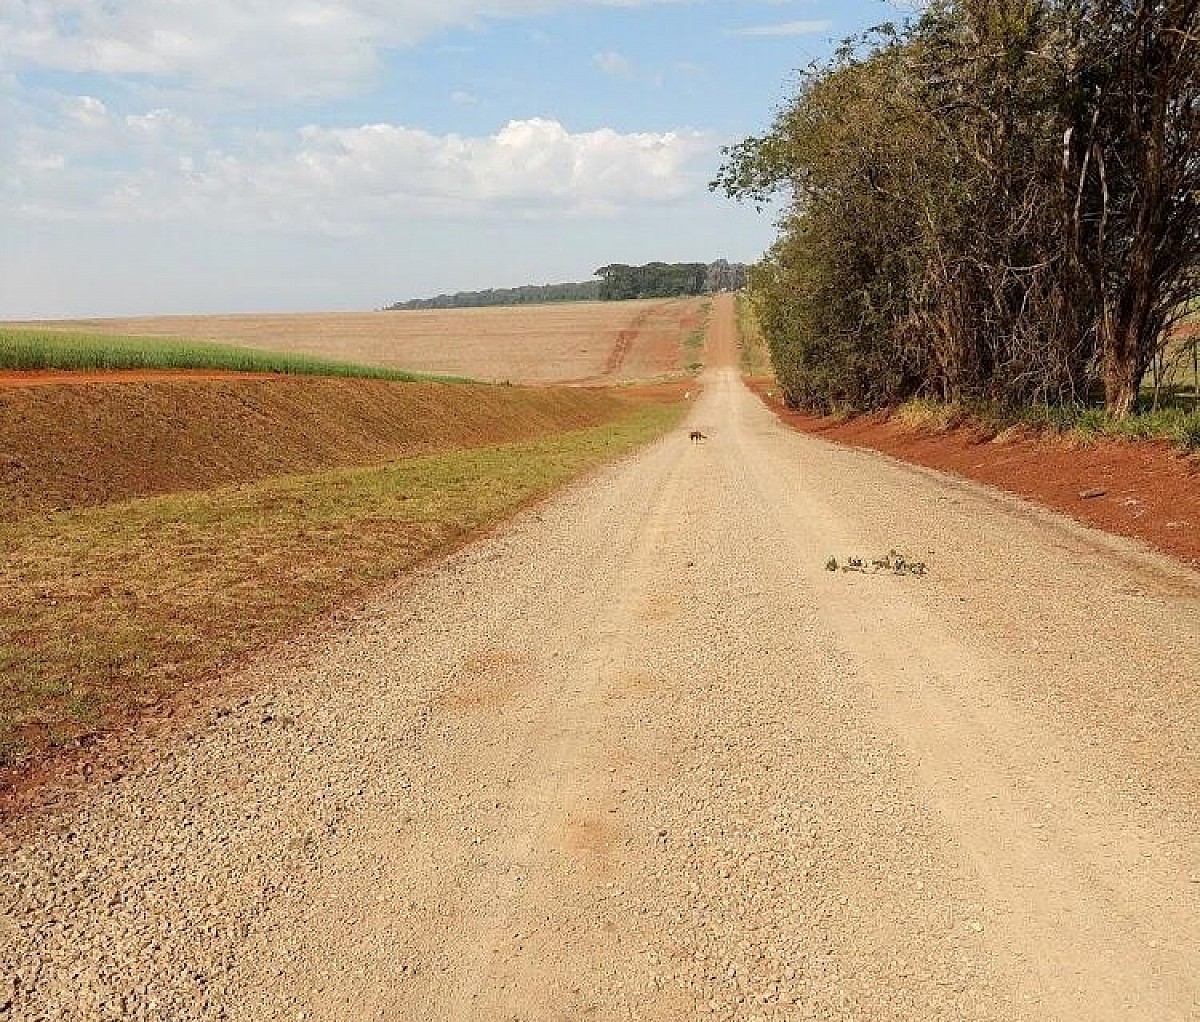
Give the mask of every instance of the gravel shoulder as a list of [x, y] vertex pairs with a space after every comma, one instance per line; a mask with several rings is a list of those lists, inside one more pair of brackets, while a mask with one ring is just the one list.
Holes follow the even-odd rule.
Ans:
[[[692, 445], [685, 430], [565, 491], [498, 534], [406, 579], [328, 640], [295, 645], [248, 669], [258, 694], [209, 722], [147, 769], [98, 789], [88, 804], [51, 819], [0, 863], [0, 1019], [531, 1019], [1192, 1020], [1200, 1003], [1200, 685], [1200, 576], [1166, 559], [987, 489], [788, 431], [726, 368], [711, 369], [691, 419], [709, 438]], [[827, 556], [874, 555], [894, 547], [929, 562], [926, 578], [828, 573]], [[732, 306], [718, 303], [715, 362], [731, 351]]]
[[1085, 444], [1069, 436], [1042, 435], [1018, 427], [990, 439], [980, 425], [965, 424], [942, 431], [908, 424], [904, 415], [865, 415], [852, 418], [821, 417], [785, 408], [774, 382], [761, 377], [750, 384], [782, 420], [795, 428], [827, 440], [876, 451], [915, 464], [996, 487], [1096, 529], [1141, 541], [1196, 569], [1200, 569], [1200, 454], [1184, 455], [1166, 440], [1098, 438]]

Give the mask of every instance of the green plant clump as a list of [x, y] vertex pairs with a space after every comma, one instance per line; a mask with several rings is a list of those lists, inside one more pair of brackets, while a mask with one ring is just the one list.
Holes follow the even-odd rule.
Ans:
[[1177, 448], [1187, 453], [1200, 452], [1200, 412], [1194, 412], [1179, 419], [1173, 429], [1173, 440]]
[[973, 427], [988, 436], [994, 436], [1014, 427], [1024, 426], [1036, 431], [1068, 436], [1084, 444], [1103, 439], [1132, 440], [1167, 440], [1183, 453], [1200, 452], [1200, 410], [1193, 411], [1178, 405], [1138, 411], [1124, 417], [1113, 417], [1100, 408], [1083, 408], [1064, 405], [1037, 405], [1021, 408], [1006, 408], [995, 403], [979, 402], [959, 402], [945, 403], [919, 398], [904, 402], [896, 411], [896, 417], [908, 427], [942, 433], [960, 427]]

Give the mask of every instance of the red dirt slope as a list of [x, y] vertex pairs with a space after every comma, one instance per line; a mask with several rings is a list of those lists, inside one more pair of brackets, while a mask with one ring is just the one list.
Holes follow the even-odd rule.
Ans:
[[206, 378], [192, 374], [167, 374], [160, 380], [137, 375], [101, 386], [72, 376], [70, 384], [0, 387], [0, 522], [33, 513], [92, 506], [139, 497], [251, 481], [271, 476], [386, 462], [446, 449], [517, 441], [600, 424], [619, 414], [624, 400], [612, 391], [377, 381], [303, 376]]

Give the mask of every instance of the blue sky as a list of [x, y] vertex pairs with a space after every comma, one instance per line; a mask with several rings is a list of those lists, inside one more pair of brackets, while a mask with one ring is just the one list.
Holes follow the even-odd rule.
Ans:
[[904, 15], [909, 6], [887, 0], [621, 0], [567, 3], [544, 0], [204, 0], [0, 0], [0, 119], [11, 127], [0, 135], [0, 319], [184, 312], [363, 309], [440, 291], [586, 278], [595, 267], [612, 261], [756, 259], [773, 237], [771, 219], [708, 194], [705, 186], [720, 162], [719, 147], [763, 130], [800, 69], [848, 34]]

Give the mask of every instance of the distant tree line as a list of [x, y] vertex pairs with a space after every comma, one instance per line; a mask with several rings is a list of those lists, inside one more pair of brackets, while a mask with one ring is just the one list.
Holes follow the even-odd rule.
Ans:
[[430, 298], [400, 302], [388, 307], [389, 311], [445, 309], [588, 301], [597, 301], [600, 297], [601, 281], [588, 281], [586, 282], [520, 286], [520, 287], [445, 294]]
[[574, 283], [531, 285], [513, 288], [465, 292], [399, 302], [387, 307], [387, 311], [408, 311], [605, 300], [610, 301], [644, 298], [660, 298], [690, 296], [745, 288], [747, 281], [747, 266], [722, 259], [712, 263], [651, 263], [643, 266], [611, 265], [596, 271], [597, 280]]
[[691, 296], [741, 289], [746, 284], [746, 267], [741, 264], [731, 264], [723, 259], [710, 264], [698, 263], [671, 263], [655, 262], [638, 266], [615, 264], [602, 267], [595, 272], [602, 280], [600, 294], [601, 300], [618, 300]]
[[751, 289], [782, 389], [792, 404], [821, 409], [882, 406], [920, 395], [951, 401], [1080, 405], [1098, 397], [1116, 418], [1131, 412], [1147, 372], [1163, 352], [1170, 329], [1200, 290], [1200, 0], [935, 0], [902, 28], [888, 25], [844, 46], [830, 62], [811, 68], [768, 134], [733, 148], [713, 187], [761, 203], [780, 191], [790, 200], [776, 245], [752, 274]]
[[727, 291], [733, 292], [743, 290], [748, 284], [748, 268], [745, 264], [737, 263], [730, 263], [723, 258], [710, 264], [707, 269], [705, 292], [711, 294]]

